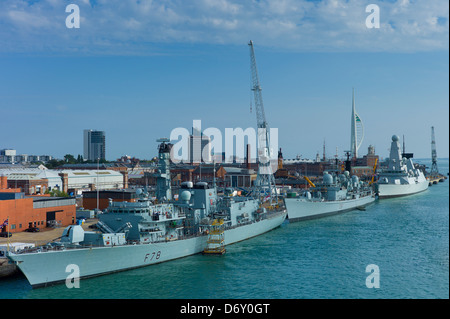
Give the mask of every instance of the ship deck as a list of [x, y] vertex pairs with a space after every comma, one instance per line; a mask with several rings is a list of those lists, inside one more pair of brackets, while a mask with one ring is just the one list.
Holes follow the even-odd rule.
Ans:
[[[14, 232], [12, 236], [8, 239], [9, 238], [0, 237], [0, 245], [5, 245], [9, 242], [10, 243], [18, 242], [25, 243], [33, 243], [37, 246], [44, 245], [51, 241], [61, 237], [63, 232], [66, 227], [61, 227], [57, 228], [45, 228], [40, 231], [35, 233], [22, 231], [23, 232]], [[93, 231], [93, 229], [90, 229], [89, 226], [97, 223], [99, 219], [87, 219], [85, 223], [82, 226], [85, 231]]]

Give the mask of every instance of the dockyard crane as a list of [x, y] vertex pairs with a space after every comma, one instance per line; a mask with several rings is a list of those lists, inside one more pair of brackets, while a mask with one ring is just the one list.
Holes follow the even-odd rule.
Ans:
[[270, 146], [270, 131], [268, 123], [266, 119], [263, 103], [261, 88], [257, 69], [253, 41], [250, 41], [248, 45], [250, 49], [250, 58], [252, 81], [252, 89], [254, 96], [254, 102], [257, 121], [258, 151], [258, 172], [253, 192], [257, 196], [264, 201], [270, 199], [271, 202], [278, 201], [274, 177], [273, 175], [270, 161], [272, 153]]
[[431, 129], [431, 150], [432, 164], [430, 174], [430, 176], [436, 177], [440, 174], [439, 173], [437, 165], [437, 155], [435, 137], [434, 126], [432, 126]]

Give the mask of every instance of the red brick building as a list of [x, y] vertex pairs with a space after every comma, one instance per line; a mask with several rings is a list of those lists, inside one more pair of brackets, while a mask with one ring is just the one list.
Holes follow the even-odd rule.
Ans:
[[[102, 210], [106, 209], [109, 205], [109, 201], [110, 199], [116, 202], [136, 202], [136, 192], [123, 189], [121, 190], [99, 190], [98, 195], [98, 209]], [[97, 208], [97, 191], [84, 191], [83, 194], [83, 208], [87, 209], [92, 210]]]
[[[76, 223], [76, 206], [74, 197], [57, 197], [41, 196], [27, 197], [18, 189], [9, 189], [5, 188], [6, 177], [2, 176], [0, 180], [0, 225], [7, 219], [9, 220], [8, 227], [8, 231], [13, 232], [20, 232], [30, 227], [45, 228], [57, 224], [63, 227]], [[0, 231], [6, 231], [6, 226]]]

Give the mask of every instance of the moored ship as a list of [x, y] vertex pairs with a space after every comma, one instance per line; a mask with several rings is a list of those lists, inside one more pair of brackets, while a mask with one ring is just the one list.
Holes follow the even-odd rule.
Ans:
[[199, 253], [205, 250], [211, 252], [217, 247], [211, 247], [211, 232], [221, 231], [222, 240], [219, 244], [225, 246], [262, 234], [275, 228], [282, 224], [287, 214], [282, 201], [273, 204], [263, 203], [258, 199], [247, 197], [235, 197], [228, 194], [218, 196], [215, 186], [202, 182], [195, 184], [186, 181], [181, 187], [178, 201], [172, 200], [172, 192], [170, 178], [170, 153], [172, 145], [163, 140], [159, 147], [159, 167], [157, 177], [157, 204], [151, 201], [146, 191], [140, 189], [137, 193], [139, 198], [137, 202], [111, 202], [106, 212], [99, 215], [97, 226], [100, 232], [88, 232], [83, 230], [81, 226], [73, 225], [65, 229], [60, 241], [20, 253], [10, 253], [8, 256], [25, 275], [32, 287], [40, 287], [65, 282], [71, 276], [73, 269], [77, 270], [77, 277], [84, 278], [151, 265]]
[[294, 222], [304, 220], [318, 218], [341, 213], [356, 209], [364, 209], [364, 207], [374, 202], [376, 198], [371, 186], [364, 182], [360, 181], [357, 176], [350, 176], [349, 172], [345, 170], [344, 174], [336, 175], [332, 175], [324, 171], [323, 178], [323, 182], [316, 185], [312, 183], [313, 188], [297, 193], [291, 193], [285, 198], [285, 202], [288, 213], [288, 218], [290, 222]]
[[399, 137], [397, 135], [393, 135], [391, 145], [388, 167], [379, 173], [377, 185], [379, 198], [397, 197], [415, 194], [424, 191], [428, 189], [429, 183], [422, 171], [415, 167], [411, 158], [403, 157], [400, 151]]

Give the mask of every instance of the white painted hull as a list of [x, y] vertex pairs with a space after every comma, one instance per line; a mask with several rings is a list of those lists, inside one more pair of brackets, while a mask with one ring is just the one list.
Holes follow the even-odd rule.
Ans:
[[405, 196], [415, 194], [424, 191], [428, 189], [429, 184], [427, 180], [424, 180], [418, 183], [414, 182], [410, 184], [379, 184], [378, 186], [379, 198], [385, 198]]
[[290, 222], [294, 222], [304, 220], [324, 217], [330, 215], [341, 213], [365, 206], [375, 201], [375, 196], [366, 196], [361, 198], [342, 201], [313, 201], [302, 198], [285, 198], [285, 202], [288, 213], [288, 218]]
[[[157, 243], [119, 246], [76, 249], [70, 249], [59, 251], [51, 251], [39, 253], [12, 254], [8, 257], [15, 262], [33, 287], [40, 287], [52, 284], [65, 282], [73, 270], [65, 267], [72, 264], [78, 266], [80, 278], [90, 277], [156, 264], [199, 253], [203, 251], [206, 246], [207, 236], [204, 235], [187, 239]], [[286, 217], [286, 212], [282, 212], [265, 220], [226, 230], [224, 235], [225, 245], [232, 244], [267, 232], [281, 225]]]

